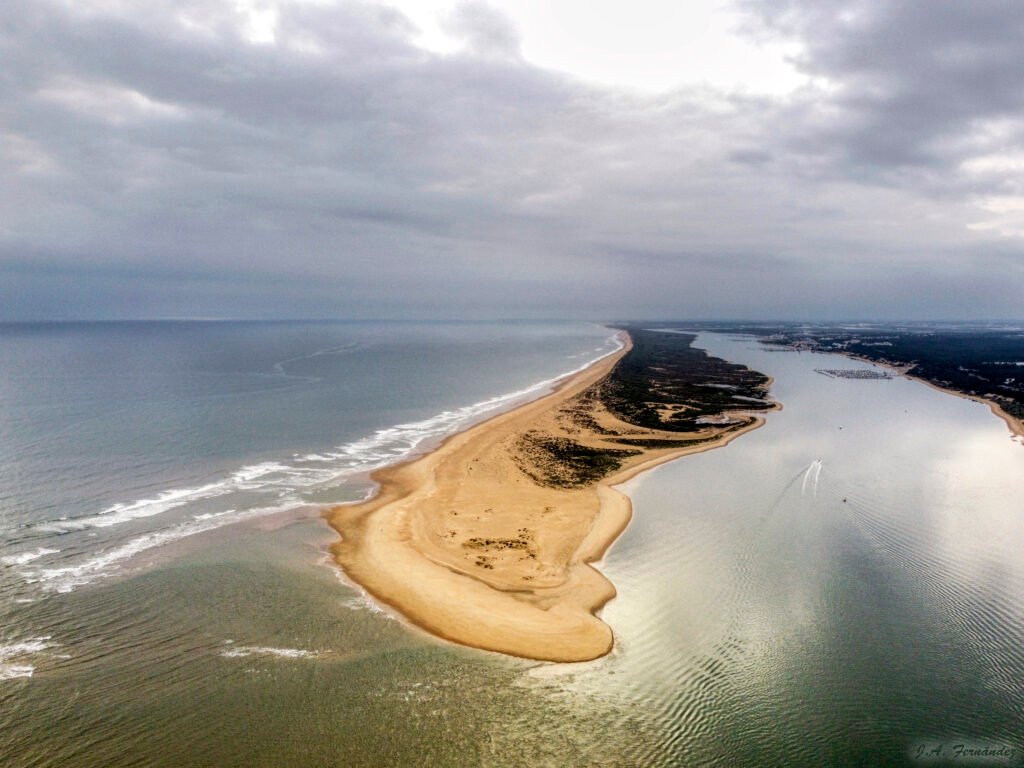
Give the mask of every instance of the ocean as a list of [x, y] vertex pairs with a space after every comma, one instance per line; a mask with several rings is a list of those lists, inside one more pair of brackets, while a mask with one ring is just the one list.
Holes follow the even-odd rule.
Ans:
[[468, 325], [416, 324], [156, 322], [0, 326], [0, 431], [0, 499], [4, 538], [0, 562], [14, 569], [13, 594], [18, 598], [71, 590], [109, 576], [140, 552], [223, 526], [311, 504], [347, 501], [368, 493], [367, 472], [400, 459], [479, 418], [544, 390], [551, 380], [614, 348], [610, 330], [591, 325]]
[[620, 592], [603, 613], [618, 637], [614, 653], [593, 663], [565, 665], [539, 663], [453, 646], [408, 626], [346, 582], [325, 553], [335, 535], [319, 520], [318, 505], [363, 499], [372, 489], [367, 472], [429, 448], [448, 433], [547, 390], [554, 379], [616, 349], [611, 329], [587, 323], [490, 323], [151, 322], [0, 325], [0, 766], [364, 766], [915, 765], [919, 751], [975, 746], [1020, 750], [1024, 689], [1023, 449], [985, 407], [906, 380], [833, 379], [815, 369], [867, 366], [833, 356], [769, 352], [746, 338], [701, 333], [697, 345], [776, 377], [773, 392], [785, 407], [762, 428], [722, 448], [662, 466], [628, 483], [636, 518], [600, 566]]

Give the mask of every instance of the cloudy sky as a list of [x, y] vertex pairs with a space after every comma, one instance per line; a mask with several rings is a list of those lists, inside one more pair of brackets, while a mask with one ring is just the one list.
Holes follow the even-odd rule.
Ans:
[[354, 317], [1021, 318], [1024, 305], [1024, 7], [1016, 0], [705, 0], [636, 0], [617, 4], [564, 0], [337, 2], [307, 0], [4, 0], [0, 5], [0, 319], [163, 317]]

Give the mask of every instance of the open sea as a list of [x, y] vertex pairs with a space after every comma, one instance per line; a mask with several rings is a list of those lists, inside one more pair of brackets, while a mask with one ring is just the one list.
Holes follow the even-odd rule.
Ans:
[[427, 449], [449, 433], [548, 390], [554, 380], [617, 348], [611, 330], [587, 323], [138, 322], [0, 325], [0, 766], [525, 766], [1024, 765], [1024, 448], [984, 406], [905, 380], [835, 379], [815, 369], [871, 367], [833, 356], [768, 351], [747, 338], [701, 333], [696, 345], [774, 376], [773, 395], [785, 405], [765, 426], [723, 448], [662, 466], [625, 486], [635, 503], [635, 519], [600, 567], [620, 591], [603, 613], [619, 640], [611, 656], [582, 665], [538, 663], [452, 646], [408, 627], [346, 583], [325, 555], [334, 534], [319, 520], [318, 505], [361, 499], [372, 491], [367, 472]]

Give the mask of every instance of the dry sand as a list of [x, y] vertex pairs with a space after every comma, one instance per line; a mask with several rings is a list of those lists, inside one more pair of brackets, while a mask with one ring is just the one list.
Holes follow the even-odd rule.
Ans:
[[[609, 373], [631, 346], [627, 336], [625, 348], [562, 382], [552, 393], [450, 437], [429, 455], [373, 473], [380, 492], [366, 503], [333, 507], [325, 516], [343, 538], [331, 548], [337, 562], [351, 579], [420, 628], [457, 643], [526, 658], [566, 662], [591, 660], [611, 651], [614, 633], [595, 614], [616, 594], [613, 585], [590, 564], [600, 559], [631, 519], [631, 501], [614, 488], [640, 472], [680, 456], [717, 447], [765, 422], [762, 416], [741, 414], [741, 425], [708, 428], [692, 435], [645, 429], [617, 420], [588, 390]], [[531, 449], [530, 437], [540, 435], [602, 449], [624, 447], [608, 441], [611, 434], [654, 440], [719, 437], [696, 446], [644, 449], [624, 458], [617, 470], [598, 481], [576, 487], [554, 487], [541, 481], [557, 470]]]

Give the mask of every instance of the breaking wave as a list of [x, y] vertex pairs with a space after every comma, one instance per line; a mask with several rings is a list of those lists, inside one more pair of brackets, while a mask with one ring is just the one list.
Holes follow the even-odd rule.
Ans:
[[[19, 572], [27, 583], [39, 585], [44, 592], [65, 593], [109, 575], [141, 553], [184, 538], [249, 519], [295, 508], [307, 502], [302, 493], [338, 487], [355, 477], [363, 477], [376, 469], [408, 459], [424, 447], [483, 418], [540, 395], [565, 378], [622, 349], [623, 343], [617, 334], [590, 353], [587, 361], [570, 371], [526, 387], [459, 408], [445, 411], [428, 419], [395, 425], [322, 453], [296, 454], [287, 460], [267, 461], [242, 467], [223, 478], [190, 487], [168, 489], [131, 501], [114, 504], [94, 513], [39, 522], [29, 526], [32, 535], [40, 538], [106, 529], [114, 536], [117, 526], [163, 515], [172, 510], [182, 510], [185, 514], [163, 522], [161, 527], [124, 540], [124, 535], [97, 551], [95, 543], [89, 543], [84, 554], [74, 545], [58, 548], [46, 546], [2, 558], [7, 566], [29, 566], [34, 560], [65, 550], [65, 560], [76, 557], [72, 562], [43, 568], [31, 567]], [[220, 511], [202, 503], [221, 498], [219, 504], [230, 509]], [[347, 351], [348, 347], [323, 351], [323, 355]], [[190, 505], [198, 505], [188, 515]]]

